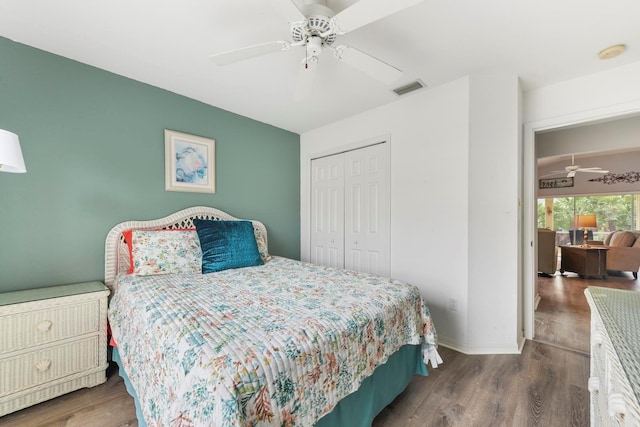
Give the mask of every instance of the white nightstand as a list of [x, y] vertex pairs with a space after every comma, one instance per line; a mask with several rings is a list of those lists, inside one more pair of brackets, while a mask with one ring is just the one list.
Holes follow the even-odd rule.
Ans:
[[0, 416], [4, 415], [78, 389], [98, 385], [106, 381], [107, 355], [107, 298], [110, 292], [100, 281], [4, 293], [0, 293]]

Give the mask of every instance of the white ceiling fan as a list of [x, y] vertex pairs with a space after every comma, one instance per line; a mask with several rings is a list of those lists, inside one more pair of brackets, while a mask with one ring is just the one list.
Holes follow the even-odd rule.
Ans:
[[599, 167], [594, 167], [584, 168], [579, 165], [575, 165], [575, 156], [571, 154], [571, 165], [565, 167], [565, 171], [552, 171], [548, 174], [543, 176], [542, 178], [565, 173], [567, 178], [570, 178], [575, 176], [577, 172], [598, 173], [605, 174], [609, 172], [608, 170], [605, 170]]
[[399, 11], [419, 3], [425, 0], [360, 0], [337, 14], [327, 7], [324, 0], [304, 0], [301, 8], [292, 0], [269, 0], [284, 11], [291, 18], [289, 22], [292, 41], [279, 40], [212, 55], [211, 59], [218, 65], [226, 65], [277, 51], [287, 51], [293, 47], [302, 47], [306, 50], [300, 66], [296, 95], [297, 99], [305, 98], [310, 95], [318, 63], [318, 58], [324, 49], [332, 50], [336, 58], [366, 73], [372, 77], [388, 85], [399, 79], [404, 74], [401, 70], [359, 50], [346, 45], [332, 46], [338, 36], [342, 35]]

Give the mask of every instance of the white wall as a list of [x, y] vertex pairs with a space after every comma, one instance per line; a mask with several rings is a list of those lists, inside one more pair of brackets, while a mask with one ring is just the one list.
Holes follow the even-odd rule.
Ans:
[[[640, 96], [640, 61], [631, 64], [606, 71], [589, 75], [526, 92], [523, 99], [524, 103], [523, 118], [525, 123], [540, 123], [540, 129], [578, 123], [585, 121], [637, 112], [635, 105]], [[548, 120], [547, 127], [542, 123]]]
[[469, 351], [487, 353], [515, 349], [522, 332], [518, 310], [520, 281], [518, 252], [519, 242], [518, 220], [520, 215], [519, 207], [520, 183], [518, 178], [520, 170], [520, 151], [519, 82], [516, 76], [472, 76], [470, 80], [469, 191], [469, 224], [468, 335], [466, 346]]
[[[391, 150], [391, 276], [418, 286], [427, 300], [441, 343], [469, 353], [517, 351], [517, 294], [518, 283], [517, 264], [518, 120], [518, 93], [517, 78], [489, 77], [465, 78], [402, 98], [396, 102], [343, 120], [301, 135], [301, 252], [303, 260], [309, 260], [309, 161], [318, 155], [341, 151], [377, 139], [389, 138]], [[450, 297], [458, 300], [456, 312], [447, 308]], [[494, 226], [496, 217], [503, 223], [505, 236]], [[471, 103], [475, 106], [474, 113], [470, 114]], [[488, 176], [485, 165], [492, 167]]]

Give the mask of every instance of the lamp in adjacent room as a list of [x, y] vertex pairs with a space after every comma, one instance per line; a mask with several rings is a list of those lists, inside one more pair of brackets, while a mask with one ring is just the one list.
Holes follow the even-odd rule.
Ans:
[[596, 216], [595, 214], [584, 214], [580, 215], [576, 215], [574, 219], [574, 228], [584, 228], [584, 236], [583, 245], [588, 246], [587, 242], [588, 240], [588, 229], [597, 227]]
[[4, 172], [19, 173], [26, 173], [26, 168], [22, 154], [18, 136], [11, 132], [0, 129], [0, 171]]

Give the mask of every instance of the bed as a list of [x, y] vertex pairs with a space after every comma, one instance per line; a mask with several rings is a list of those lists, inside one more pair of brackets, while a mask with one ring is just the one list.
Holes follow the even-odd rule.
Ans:
[[240, 220], [212, 207], [193, 207], [154, 221], [129, 221], [118, 224], [108, 233], [105, 245], [105, 284], [113, 291], [108, 309], [114, 347], [113, 356], [130, 394], [134, 397], [139, 426], [273, 426], [369, 426], [375, 416], [405, 389], [413, 375], [427, 375], [427, 362], [435, 367], [442, 362], [437, 352], [436, 333], [427, 307], [416, 287], [387, 278], [315, 265], [269, 255], [266, 229], [261, 222]]

